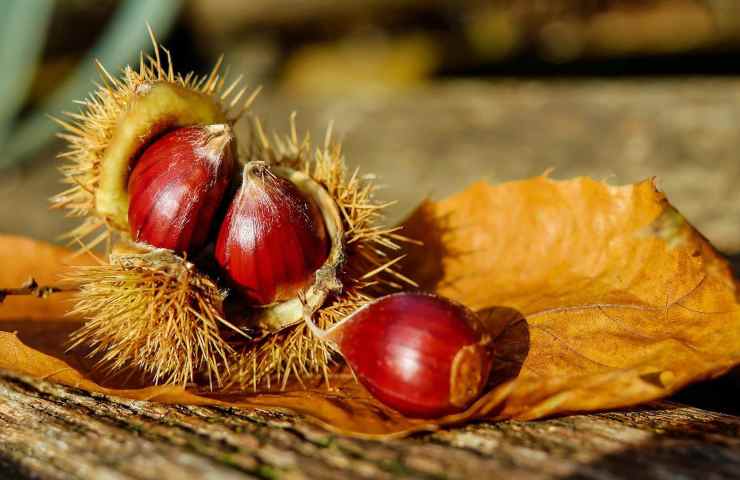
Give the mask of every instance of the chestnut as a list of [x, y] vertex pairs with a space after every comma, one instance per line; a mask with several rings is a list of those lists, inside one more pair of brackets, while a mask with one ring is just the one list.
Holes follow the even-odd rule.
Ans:
[[289, 300], [314, 283], [316, 271], [323, 265], [329, 255], [331, 243], [320, 208], [313, 200], [301, 192], [293, 182], [277, 175], [263, 162], [251, 162], [244, 166], [242, 185], [230, 204], [216, 240], [215, 257], [230, 283], [253, 305], [265, 306]]
[[437, 417], [461, 411], [480, 396], [487, 382], [491, 367], [490, 338], [484, 331], [475, 313], [464, 306], [442, 297], [423, 293], [399, 293], [382, 297], [362, 307], [330, 329], [324, 331], [315, 326], [307, 314], [304, 318], [312, 332], [329, 343], [342, 355], [360, 383], [379, 401], [409, 417]]
[[207, 243], [214, 219], [231, 181], [235, 163], [232, 147], [233, 137], [230, 127], [224, 123], [215, 125], [182, 127], [174, 130], [157, 139], [146, 148], [135, 163], [128, 181], [129, 202], [128, 219], [133, 240], [153, 246], [191, 254], [197, 253]]

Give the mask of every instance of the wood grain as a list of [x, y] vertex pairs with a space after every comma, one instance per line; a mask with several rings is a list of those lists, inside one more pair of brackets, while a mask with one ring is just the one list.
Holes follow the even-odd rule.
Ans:
[[492, 478], [528, 479], [565, 478], [694, 478], [711, 479], [736, 478], [740, 469], [740, 418], [665, 402], [637, 410], [589, 415], [579, 415], [536, 422], [481, 423], [406, 439], [381, 442], [354, 439], [330, 434], [291, 414], [186, 406], [171, 406], [106, 397], [4, 372], [0, 374], [0, 478], [85, 479], [247, 478], [290, 479], [315, 478], [384, 478], [453, 479]]

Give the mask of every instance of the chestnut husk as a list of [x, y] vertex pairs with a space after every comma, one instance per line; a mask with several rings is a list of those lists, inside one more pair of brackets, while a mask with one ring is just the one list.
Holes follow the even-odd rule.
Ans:
[[400, 290], [404, 285], [415, 287], [415, 283], [398, 271], [397, 264], [402, 258], [403, 243], [412, 241], [398, 233], [399, 227], [383, 227], [382, 222], [383, 208], [389, 204], [379, 202], [375, 197], [375, 186], [371, 176], [361, 175], [357, 170], [348, 171], [340, 145], [331, 141], [331, 125], [321, 147], [313, 148], [308, 135], [299, 138], [292, 116], [289, 135], [267, 138], [258, 119], [254, 121], [251, 159], [265, 162], [273, 173], [290, 180], [297, 186], [313, 198], [320, 207], [324, 201], [329, 208], [321, 208], [327, 227], [336, 225], [336, 232], [332, 236], [332, 249], [324, 265], [317, 271], [314, 284], [293, 299], [267, 308], [253, 310], [253, 321], [263, 326], [267, 334], [245, 345], [240, 349], [233, 375], [227, 384], [231, 388], [284, 389], [290, 378], [302, 381], [311, 377], [323, 377], [328, 385], [330, 369], [340, 360], [327, 345], [311, 334], [303, 320], [305, 314], [311, 315], [314, 322], [322, 328], [328, 328], [374, 298], [378, 293]]
[[241, 77], [228, 84], [221, 71], [222, 63], [220, 59], [210, 73], [204, 76], [175, 74], [168, 51], [160, 46], [150, 28], [154, 57], [142, 55], [138, 68], [125, 67], [121, 78], [115, 78], [98, 62], [101, 80], [96, 91], [81, 102], [81, 113], [68, 113], [65, 118], [53, 118], [65, 130], [59, 136], [68, 142], [68, 149], [59, 156], [65, 163], [59, 168], [69, 188], [51, 198], [52, 208], [65, 208], [69, 216], [82, 218], [82, 223], [64, 236], [82, 251], [88, 251], [101, 244], [106, 245], [108, 252], [119, 236], [126, 237], [130, 227], [128, 223], [129, 197], [127, 185], [132, 165], [143, 150], [157, 138], [179, 128], [197, 125], [233, 124], [247, 112], [260, 89], [255, 90], [244, 100], [246, 89], [240, 85]]
[[[229, 344], [235, 353], [225, 356], [183, 350], [179, 357], [167, 348], [146, 357], [133, 358], [124, 344], [119, 357], [103, 348], [96, 350], [113, 368], [136, 364], [145, 372], [164, 371], [147, 369], [143, 362], [166, 366], [168, 374], [154, 375], [154, 383], [171, 380], [201, 383], [191, 366], [206, 365], [205, 372], [219, 385], [257, 388], [277, 380], [284, 386], [289, 376], [325, 375], [334, 358], [324, 343], [312, 337], [301, 320], [306, 311], [312, 312], [318, 325], [327, 327], [371, 299], [377, 290], [415, 284], [395, 269], [405, 239], [396, 229], [377, 225], [385, 205], [374, 199], [374, 184], [356, 172], [347, 172], [340, 146], [331, 142], [330, 127], [323, 148], [313, 149], [307, 137], [299, 140], [292, 117], [290, 135], [269, 142], [255, 118], [256, 133], [241, 152], [246, 161], [264, 161], [273, 174], [290, 182], [319, 208], [331, 245], [326, 259], [313, 275], [312, 281], [294, 297], [271, 305], [245, 308], [235, 322], [222, 317], [229, 298], [213, 296], [214, 301], [189, 305], [197, 315], [206, 314], [235, 331], [241, 339]], [[163, 67], [159, 46], [154, 39], [155, 57], [143, 57], [138, 71], [127, 67], [121, 79], [115, 79], [101, 67], [103, 82], [98, 91], [84, 102], [85, 109], [68, 120], [57, 120], [67, 131], [63, 136], [71, 146], [62, 156], [68, 163], [61, 169], [70, 188], [52, 199], [54, 206], [68, 208], [73, 215], [85, 218], [82, 224], [68, 235], [84, 252], [103, 242], [109, 254], [113, 245], [119, 250], [136, 259], [153, 247], [132, 243], [128, 215], [131, 198], [126, 186], [139, 154], [157, 139], [178, 128], [216, 124], [232, 125], [248, 108], [257, 92], [238, 105], [244, 92], [235, 82], [227, 86], [219, 71], [220, 63], [205, 77], [175, 75], [172, 66]], [[88, 321], [74, 342], [112, 345], [127, 334], [125, 300], [113, 305], [121, 305], [120, 315], [109, 309], [103, 314], [90, 307], [91, 301], [95, 285], [119, 276], [136, 285], [136, 269], [122, 271], [113, 255], [99, 268], [76, 273], [75, 280], [80, 289], [76, 304]], [[196, 258], [180, 258], [188, 262], [188, 271], [223, 290], [222, 278], [204, 260], [212, 251], [209, 246]], [[140, 329], [127, 342], [146, 345], [153, 338], [166, 339], [165, 330]], [[189, 283], [184, 281], [182, 288], [152, 299], [156, 308], [174, 304], [177, 295], [188, 295]], [[183, 346], [196, 341], [193, 319], [185, 320]], [[147, 274], [172, 270], [162, 261], [148, 267]], [[172, 308], [163, 314], [179, 320], [179, 310]], [[133, 290], [115, 290], [125, 297]]]
[[[71, 216], [84, 218], [82, 224], [66, 235], [82, 254], [103, 244], [105, 256], [98, 267], [71, 272], [69, 280], [77, 289], [75, 308], [87, 322], [72, 337], [71, 343], [91, 346], [91, 354], [101, 362], [100, 367], [115, 371], [135, 366], [155, 383], [194, 383], [206, 379], [209, 387], [218, 386], [227, 375], [234, 351], [221, 336], [220, 329], [239, 330], [224, 318], [222, 305], [226, 292], [209, 274], [190, 261], [201, 248], [182, 248], [183, 252], [157, 253], [155, 262], [151, 252], [164, 250], [132, 242], [128, 220], [130, 197], [128, 187], [131, 173], [143, 152], [156, 141], [181, 128], [221, 125], [228, 130], [249, 108], [258, 90], [244, 99], [246, 88], [240, 87], [240, 78], [226, 84], [220, 60], [210, 73], [203, 76], [175, 74], [167, 50], [160, 47], [150, 29], [154, 50], [154, 57], [142, 55], [138, 69], [126, 67], [121, 78], [115, 78], [98, 63], [102, 80], [95, 92], [82, 102], [82, 111], [56, 120], [65, 131], [60, 136], [68, 142], [68, 150], [59, 156], [66, 162], [60, 169], [69, 188], [51, 199], [53, 208], [66, 208]], [[142, 328], [132, 328], [132, 322], [143, 323], [154, 311], [162, 318]], [[131, 316], [131, 305], [150, 302], [136, 317]], [[169, 282], [172, 288], [158, 289], [152, 279]], [[140, 292], [136, 285], [150, 285]], [[145, 301], [143, 295], [156, 292]]]

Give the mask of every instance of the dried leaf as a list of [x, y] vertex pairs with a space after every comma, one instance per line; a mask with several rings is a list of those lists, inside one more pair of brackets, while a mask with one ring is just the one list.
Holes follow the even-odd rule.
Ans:
[[[498, 340], [499, 365], [509, 362], [511, 368], [519, 370], [515, 380], [500, 386], [474, 407], [476, 414], [530, 419], [563, 412], [595, 410], [631, 405], [666, 396], [690, 382], [717, 375], [740, 362], [740, 314], [735, 283], [728, 265], [648, 180], [631, 186], [615, 187], [588, 179], [557, 181], [542, 177], [493, 187], [479, 182], [463, 193], [437, 204], [426, 202], [408, 220], [406, 234], [428, 239], [423, 232], [437, 232], [423, 250], [413, 251], [408, 266], [420, 284], [480, 310], [498, 311], [506, 306], [512, 319]], [[499, 401], [504, 389], [506, 398]]]
[[[495, 338], [495, 365], [488, 393], [464, 413], [431, 421], [408, 419], [378, 404], [342, 370], [331, 377], [331, 390], [319, 383], [309, 386], [292, 385], [284, 392], [225, 392], [206, 394], [168, 386], [136, 388], [130, 379], [104, 378], [80, 352], [64, 353], [62, 344], [75, 324], [57, 321], [62, 308], [54, 298], [0, 306], [0, 329], [10, 333], [0, 333], [0, 367], [90, 390], [126, 397], [165, 402], [283, 408], [303, 414], [334, 430], [363, 436], [393, 436], [476, 418], [533, 418], [562, 413], [624, 407], [666, 396], [690, 382], [718, 375], [740, 362], [740, 306], [729, 266], [648, 181], [618, 188], [588, 179], [557, 181], [542, 177], [493, 187], [481, 182], [444, 201], [423, 203], [407, 221], [405, 234], [425, 241], [425, 246], [411, 251], [404, 269], [427, 289], [434, 290], [479, 310]], [[6, 267], [0, 275], [1, 286], [14, 286], [32, 274], [41, 280], [61, 269], [64, 250], [16, 237], [0, 237], [0, 259]]]
[[[92, 264], [95, 260], [91, 255], [73, 256], [69, 250], [22, 237], [9, 235], [0, 235], [0, 288], [17, 288], [34, 278], [41, 285], [58, 285], [60, 281], [60, 274], [67, 266]], [[29, 296], [8, 296], [0, 305], [0, 320], [21, 318], [32, 319], [61, 319], [71, 308], [72, 304], [68, 293], [54, 294], [45, 300]]]

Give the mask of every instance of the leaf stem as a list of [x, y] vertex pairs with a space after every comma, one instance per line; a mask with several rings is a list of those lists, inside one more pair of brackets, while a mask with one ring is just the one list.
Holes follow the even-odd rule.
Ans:
[[4, 301], [6, 297], [13, 295], [32, 295], [41, 298], [45, 298], [54, 293], [58, 293], [68, 291], [74, 291], [79, 289], [75, 287], [47, 286], [40, 286], [35, 279], [32, 277], [19, 288], [0, 288], [0, 305]]

